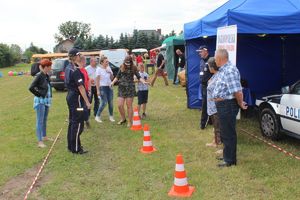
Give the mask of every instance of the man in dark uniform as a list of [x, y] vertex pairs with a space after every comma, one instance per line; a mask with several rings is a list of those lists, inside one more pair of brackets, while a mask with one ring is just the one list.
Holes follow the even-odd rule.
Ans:
[[201, 88], [202, 104], [202, 108], [200, 124], [200, 128], [203, 129], [206, 127], [209, 120], [209, 117], [207, 113], [207, 83], [209, 79], [210, 79], [212, 75], [209, 70], [208, 67], [207, 62], [210, 56], [209, 57], [208, 47], [205, 45], [201, 45], [197, 51], [198, 51], [201, 58], [200, 65], [200, 78]]
[[80, 136], [83, 130], [84, 126], [84, 102], [89, 110], [91, 106], [84, 87], [84, 76], [80, 71], [77, 63], [81, 62], [80, 61], [80, 54], [77, 49], [73, 48], [68, 52], [70, 62], [68, 66], [66, 67], [65, 72], [65, 83], [68, 90], [68, 93], [66, 98], [69, 110], [69, 122], [67, 139], [68, 141], [68, 148], [72, 153], [81, 154], [87, 153], [87, 151], [83, 150], [80, 140]]

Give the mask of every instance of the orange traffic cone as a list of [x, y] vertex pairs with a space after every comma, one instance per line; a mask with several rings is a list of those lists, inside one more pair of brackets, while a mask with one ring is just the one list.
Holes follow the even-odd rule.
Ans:
[[155, 151], [156, 151], [155, 146], [154, 148], [152, 144], [149, 128], [149, 126], [150, 125], [146, 124], [144, 126], [144, 132], [143, 147], [139, 150], [143, 153], [151, 153]]
[[138, 113], [138, 109], [137, 106], [134, 110], [133, 120], [131, 128], [131, 130], [135, 131], [142, 130], [142, 126], [140, 118]]
[[185, 170], [184, 168], [184, 164], [183, 159], [181, 154], [178, 154], [176, 157], [176, 162], [174, 178], [174, 184], [168, 194], [169, 196], [184, 197], [190, 197], [194, 191], [195, 189], [195, 187], [191, 186], [188, 185], [188, 183]]

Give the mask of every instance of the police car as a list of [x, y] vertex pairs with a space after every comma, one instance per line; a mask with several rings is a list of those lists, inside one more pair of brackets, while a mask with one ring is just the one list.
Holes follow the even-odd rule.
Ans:
[[283, 133], [284, 133], [293, 137], [300, 139], [300, 80], [293, 85], [289, 87], [284, 87], [282, 90], [282, 94], [269, 96], [264, 97], [261, 99], [256, 100], [256, 104], [259, 109], [259, 114], [260, 126], [262, 133], [262, 135], [273, 140], [279, 140]]

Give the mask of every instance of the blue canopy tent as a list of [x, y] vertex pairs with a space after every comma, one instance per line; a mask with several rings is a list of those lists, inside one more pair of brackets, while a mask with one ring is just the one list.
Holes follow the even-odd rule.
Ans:
[[237, 54], [237, 66], [240, 71], [242, 79], [246, 80], [251, 91], [254, 96], [258, 97], [279, 91], [282, 86], [290, 84], [300, 79], [300, 60], [295, 58], [300, 57], [300, 0], [278, 0], [274, 1], [262, 0], [230, 0], [217, 9], [201, 19], [188, 23], [184, 24], [184, 37], [186, 41], [188, 105], [189, 108], [200, 108], [201, 102], [201, 96], [199, 99], [199, 65], [200, 59], [196, 51], [200, 45], [205, 44], [209, 47], [210, 56], [214, 54], [217, 28], [230, 25], [237, 25], [238, 31]]

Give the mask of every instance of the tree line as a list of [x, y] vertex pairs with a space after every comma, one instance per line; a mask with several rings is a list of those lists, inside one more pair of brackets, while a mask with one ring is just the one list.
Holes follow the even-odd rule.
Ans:
[[[156, 47], [160, 46], [165, 38], [176, 35], [174, 31], [168, 34], [164, 35], [159, 35], [152, 32], [151, 34], [146, 34], [145, 32], [134, 30], [132, 34], [121, 33], [119, 38], [116, 40], [111, 36], [101, 34], [97, 36], [91, 35], [91, 25], [86, 23], [74, 21], [69, 21], [59, 25], [58, 29], [58, 33], [54, 34], [54, 38], [57, 44], [61, 42], [66, 39], [70, 39], [74, 42], [74, 46], [82, 50], [108, 49], [121, 48], [125, 48], [131, 50], [137, 48], [144, 48], [149, 50]], [[15, 65], [16, 63], [25, 62], [30, 62], [31, 58], [33, 54], [43, 54], [48, 52], [42, 48], [40, 48], [31, 43], [29, 47], [23, 52], [20, 46], [16, 44], [8, 45], [0, 42], [0, 67], [6, 67]]]
[[57, 43], [59, 43], [66, 39], [70, 39], [74, 42], [74, 46], [79, 49], [83, 50], [106, 49], [122, 48], [126, 48], [130, 50], [137, 48], [144, 48], [149, 50], [156, 47], [160, 46], [165, 38], [176, 35], [174, 31], [166, 35], [158, 35], [153, 32], [150, 34], [146, 34], [145, 32], [139, 31], [135, 29], [132, 34], [122, 33], [116, 41], [112, 36], [105, 35], [105, 36], [101, 34], [97, 36], [92, 35], [90, 31], [91, 29], [91, 25], [86, 23], [69, 21], [59, 25], [58, 29], [58, 33], [55, 34], [54, 37]]
[[16, 63], [20, 63], [21, 61], [25, 62], [29, 62], [33, 54], [39, 53], [43, 54], [48, 52], [43, 49], [36, 46], [31, 43], [29, 47], [23, 52], [20, 46], [16, 44], [9, 45], [2, 43], [0, 43], [0, 68], [2, 67], [6, 67], [15, 65]]

